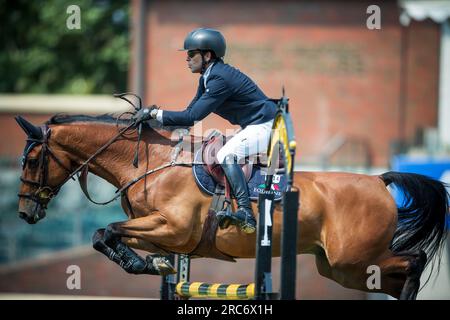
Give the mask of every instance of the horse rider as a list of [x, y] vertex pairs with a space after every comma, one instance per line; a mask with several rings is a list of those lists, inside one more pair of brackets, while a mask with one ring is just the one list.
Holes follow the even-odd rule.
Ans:
[[[141, 109], [134, 117], [138, 123], [153, 118], [160, 122], [165, 126], [193, 126], [195, 122], [200, 121], [211, 113], [215, 113], [233, 124], [239, 125], [242, 129], [227, 142], [217, 153], [217, 158], [223, 170], [238, 204], [238, 209], [233, 215], [242, 231], [246, 233], [253, 233], [256, 228], [256, 221], [252, 209], [247, 185], [244, 174], [239, 164], [245, 163], [245, 158], [266, 150], [269, 142], [272, 125], [276, 111], [276, 106], [248, 76], [221, 60], [225, 56], [226, 48], [225, 38], [218, 30], [206, 28], [199, 28], [190, 32], [185, 38], [183, 51], [187, 51], [186, 61], [192, 73], [201, 73], [196, 96], [184, 111], [164, 111], [155, 107]], [[226, 215], [225, 211], [220, 211], [217, 216]]]

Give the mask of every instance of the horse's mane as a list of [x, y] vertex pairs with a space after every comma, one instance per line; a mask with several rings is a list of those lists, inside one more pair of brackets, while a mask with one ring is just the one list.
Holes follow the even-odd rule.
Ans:
[[[54, 125], [70, 123], [79, 122], [93, 122], [104, 123], [115, 124], [118, 118], [112, 114], [105, 114], [93, 116], [91, 115], [76, 115], [60, 114], [56, 114], [49, 119], [46, 123], [48, 125]], [[118, 124], [126, 124], [127, 120], [119, 120]]]
[[[110, 124], [117, 124], [121, 126], [129, 125], [130, 123], [129, 119], [125, 118], [122, 119], [118, 119], [118, 115], [111, 113], [106, 114], [98, 115], [75, 115], [61, 114], [57, 114], [51, 117], [46, 123], [48, 125], [54, 125], [71, 123], [80, 122], [103, 123]], [[145, 122], [144, 128], [164, 130], [169, 131], [173, 131], [180, 128], [185, 128], [187, 127], [171, 126], [164, 126], [156, 120], [151, 120]]]

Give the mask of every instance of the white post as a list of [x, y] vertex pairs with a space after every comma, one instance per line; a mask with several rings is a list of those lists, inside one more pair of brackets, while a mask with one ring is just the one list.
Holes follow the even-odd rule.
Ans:
[[268, 228], [272, 226], [271, 214], [271, 209], [272, 201], [268, 199], [265, 199], [265, 204], [264, 202], [265, 208], [264, 213], [265, 211], [265, 218], [264, 216], [265, 221], [264, 228], [264, 234], [263, 238], [261, 242], [261, 246], [271, 246], [271, 240], [269, 239], [268, 232]]
[[441, 26], [441, 38], [440, 61], [439, 97], [439, 110], [438, 119], [439, 137], [443, 147], [447, 150], [450, 150], [450, 21], [448, 18]]

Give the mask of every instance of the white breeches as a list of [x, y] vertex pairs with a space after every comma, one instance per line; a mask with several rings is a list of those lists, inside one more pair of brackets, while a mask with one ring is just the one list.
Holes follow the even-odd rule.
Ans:
[[259, 153], [266, 153], [270, 138], [273, 120], [261, 124], [253, 125], [249, 125], [234, 136], [218, 151], [217, 156], [219, 163], [223, 163], [226, 156], [232, 154], [236, 156], [239, 163], [244, 163], [246, 157], [258, 154]]

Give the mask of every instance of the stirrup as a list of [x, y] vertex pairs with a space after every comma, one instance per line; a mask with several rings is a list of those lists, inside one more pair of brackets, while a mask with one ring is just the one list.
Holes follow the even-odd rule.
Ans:
[[256, 225], [253, 225], [247, 222], [242, 222], [244, 223], [241, 223], [240, 227], [243, 232], [247, 234], [251, 234], [255, 232], [256, 230]]
[[[250, 213], [244, 210], [242, 210], [243, 214], [245, 214], [245, 219], [236, 218], [239, 222], [238, 224], [240, 228], [244, 233], [249, 234], [254, 233], [256, 230], [256, 221], [253, 215]], [[236, 213], [238, 213], [240, 209], [238, 209]]]
[[227, 204], [226, 208], [225, 208], [215, 214], [218, 221], [218, 224], [220, 229], [224, 229], [229, 228], [230, 224], [234, 224], [234, 218], [231, 209], [231, 205], [226, 199], [225, 201]]

